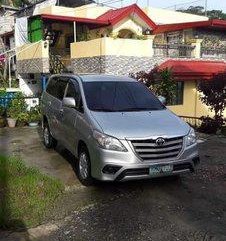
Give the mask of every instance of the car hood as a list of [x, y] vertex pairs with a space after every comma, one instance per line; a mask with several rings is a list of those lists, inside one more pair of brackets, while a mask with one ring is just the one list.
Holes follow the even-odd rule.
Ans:
[[184, 136], [188, 134], [190, 126], [166, 108], [165, 110], [153, 111], [127, 112], [97, 112], [91, 111], [91, 113], [94, 118], [100, 126], [105, 134], [113, 136], [119, 139], [130, 138], [137, 138], [162, 137], [169, 137]]

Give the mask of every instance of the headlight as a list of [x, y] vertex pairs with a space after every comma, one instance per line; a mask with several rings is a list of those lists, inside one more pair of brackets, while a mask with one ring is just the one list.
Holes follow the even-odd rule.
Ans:
[[196, 135], [194, 130], [195, 129], [191, 128], [188, 135], [186, 137], [186, 145], [187, 147], [197, 143]]
[[100, 147], [108, 150], [121, 151], [126, 152], [127, 150], [126, 148], [118, 139], [107, 135], [99, 132], [98, 131], [94, 131], [93, 134], [94, 139], [96, 140]]

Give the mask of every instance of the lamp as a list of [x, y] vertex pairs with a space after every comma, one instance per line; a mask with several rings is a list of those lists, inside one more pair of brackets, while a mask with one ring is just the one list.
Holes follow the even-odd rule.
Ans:
[[144, 35], [151, 35], [151, 30], [147, 28], [144, 32]]

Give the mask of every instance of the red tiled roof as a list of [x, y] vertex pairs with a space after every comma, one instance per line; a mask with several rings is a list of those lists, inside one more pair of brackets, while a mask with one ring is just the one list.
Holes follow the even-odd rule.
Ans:
[[110, 10], [105, 13], [97, 18], [95, 19], [73, 17], [71, 17], [48, 14], [42, 14], [41, 17], [42, 19], [46, 19], [59, 21], [80, 22], [91, 24], [99, 26], [101, 25], [104, 26], [109, 25], [113, 25], [117, 23], [126, 17], [132, 15], [130, 14], [135, 14], [139, 16], [151, 29], [155, 29], [156, 27], [155, 23], [135, 4], [129, 6], [114, 10]]
[[226, 62], [222, 61], [212, 61], [192, 60], [168, 60], [159, 66], [158, 69], [163, 70], [161, 69], [169, 68], [171, 69], [176, 80], [184, 81], [185, 80], [209, 80], [215, 76], [215, 75], [226, 72]]
[[211, 20], [194, 22], [183, 23], [173, 24], [168, 24], [158, 25], [156, 29], [155, 29], [153, 33], [156, 34], [166, 32], [175, 31], [192, 28], [203, 27], [217, 28], [221, 29], [226, 30], [226, 20], [222, 20], [215, 19]]
[[156, 29], [156, 24], [140, 9], [137, 4], [134, 4], [129, 6], [114, 10], [110, 10], [105, 13], [97, 18], [99, 20], [108, 21], [109, 23], [109, 24], [113, 25], [117, 23], [126, 17], [132, 15], [130, 14], [135, 14], [139, 16], [151, 29]]
[[84, 18], [72, 17], [58, 15], [46, 14], [42, 14], [41, 17], [42, 19], [46, 19], [59, 21], [74, 22], [78, 22], [91, 24], [102, 25], [107, 25], [109, 24], [108, 21], [104, 21], [104, 20]]

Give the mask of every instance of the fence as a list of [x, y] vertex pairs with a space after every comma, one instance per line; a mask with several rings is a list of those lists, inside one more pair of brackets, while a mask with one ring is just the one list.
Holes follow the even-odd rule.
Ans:
[[193, 127], [196, 128], [200, 127], [200, 126], [202, 122], [202, 120], [200, 118], [196, 117], [184, 116], [180, 116], [182, 119]]
[[192, 51], [194, 50], [195, 46], [184, 44], [155, 44], [153, 45], [154, 51], [154, 55], [157, 56], [170, 57], [174, 57], [191, 58], [192, 56]]
[[209, 58], [222, 59], [226, 59], [226, 48], [206, 48], [202, 47], [201, 50], [201, 57], [204, 58]]

